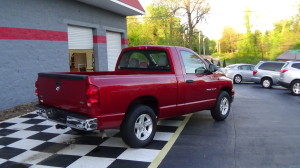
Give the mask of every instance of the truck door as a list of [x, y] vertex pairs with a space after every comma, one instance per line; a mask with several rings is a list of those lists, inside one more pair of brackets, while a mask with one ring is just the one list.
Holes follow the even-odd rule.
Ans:
[[214, 78], [209, 74], [206, 66], [203, 59], [202, 59], [197, 55], [191, 52], [182, 50], [184, 51], [180, 51], [181, 58], [184, 65], [185, 72], [184, 77], [185, 81], [184, 86], [185, 84], [185, 95], [184, 93], [185, 98], [184, 103], [179, 105], [180, 106], [184, 106], [185, 112], [186, 113], [188, 113], [202, 110], [206, 109], [211, 106], [214, 100], [214, 99], [211, 98], [215, 96], [211, 95], [215, 92], [216, 92], [216, 88], [212, 85]]

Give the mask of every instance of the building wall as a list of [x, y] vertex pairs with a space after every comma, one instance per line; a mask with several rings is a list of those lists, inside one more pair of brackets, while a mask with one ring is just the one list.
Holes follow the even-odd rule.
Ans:
[[126, 18], [117, 14], [76, 1], [72, 0], [7, 0], [1, 1], [0, 10], [1, 11], [0, 20], [0, 110], [6, 109], [21, 104], [37, 101], [34, 91], [35, 89], [34, 84], [37, 78], [37, 73], [42, 72], [50, 72], [69, 71], [69, 63], [67, 35], [67, 25], [73, 25], [93, 28], [94, 38], [94, 50], [96, 70], [107, 71], [107, 60], [106, 31], [120, 32], [124, 41], [123, 46], [126, 46]]

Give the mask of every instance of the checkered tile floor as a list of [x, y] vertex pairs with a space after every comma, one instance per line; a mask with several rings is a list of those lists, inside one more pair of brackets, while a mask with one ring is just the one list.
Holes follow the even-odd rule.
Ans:
[[137, 149], [129, 148], [122, 140], [120, 136], [119, 130], [112, 129], [104, 131], [108, 137], [102, 138], [97, 130], [85, 135], [81, 135], [69, 129], [55, 129], [55, 124], [44, 119], [32, 112], [26, 115], [8, 120], [0, 123], [0, 167], [28, 167], [35, 168], [58, 167], [85, 167], [83, 168], [95, 167], [99, 168], [106, 167], [114, 168], [115, 167], [135, 167], [139, 168], [148, 167], [174, 133], [183, 120], [184, 116], [159, 121], [157, 132], [152, 143], [144, 148]]

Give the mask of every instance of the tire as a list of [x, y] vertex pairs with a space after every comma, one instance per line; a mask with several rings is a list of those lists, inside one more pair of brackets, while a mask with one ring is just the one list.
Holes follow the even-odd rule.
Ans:
[[153, 139], [156, 131], [157, 125], [156, 120], [156, 116], [153, 109], [148, 106], [144, 105], [136, 105], [132, 107], [131, 107], [125, 117], [122, 123], [120, 130], [123, 141], [129, 146], [133, 148], [138, 148], [143, 147], [149, 144]]
[[295, 80], [297, 81], [293, 81], [291, 84], [290, 90], [293, 95], [298, 96], [300, 95], [300, 80]]
[[263, 78], [261, 82], [262, 87], [265, 88], [272, 88], [273, 83], [272, 79], [268, 78]]
[[211, 115], [214, 120], [218, 121], [222, 121], [226, 119], [229, 114], [231, 106], [230, 96], [229, 96], [228, 92], [224, 91], [222, 91], [219, 95], [216, 103], [213, 109], [211, 109]]
[[242, 81], [242, 76], [240, 75], [235, 75], [233, 79], [233, 82], [236, 84], [240, 84]]

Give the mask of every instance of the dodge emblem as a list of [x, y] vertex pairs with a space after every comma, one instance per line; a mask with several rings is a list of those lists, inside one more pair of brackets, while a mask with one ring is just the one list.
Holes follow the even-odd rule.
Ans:
[[60, 86], [57, 86], [56, 89], [57, 92], [60, 91]]

